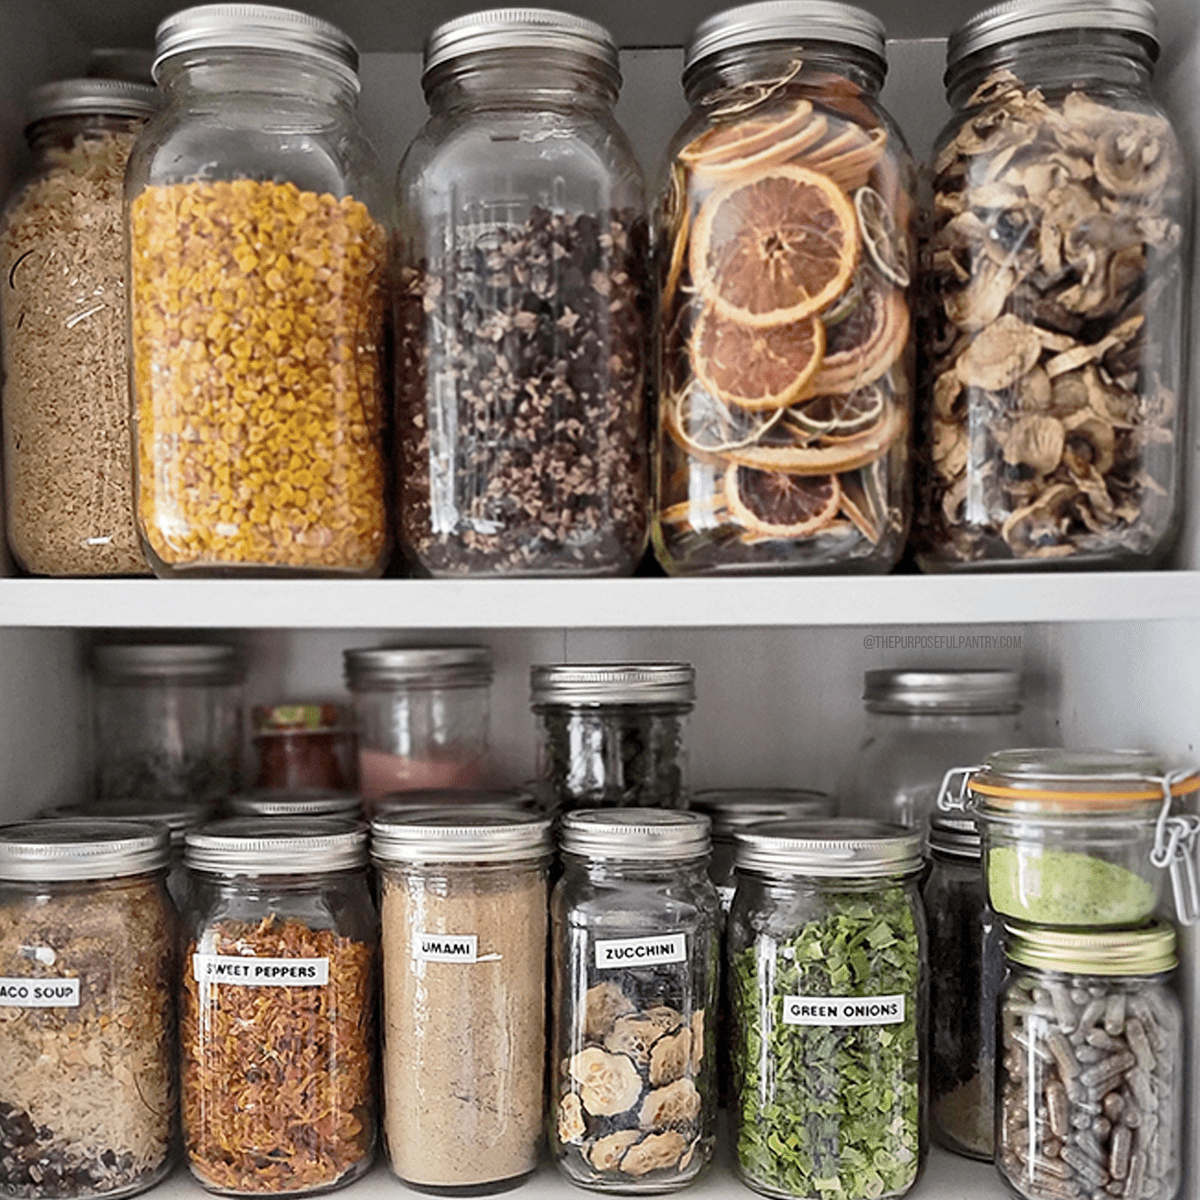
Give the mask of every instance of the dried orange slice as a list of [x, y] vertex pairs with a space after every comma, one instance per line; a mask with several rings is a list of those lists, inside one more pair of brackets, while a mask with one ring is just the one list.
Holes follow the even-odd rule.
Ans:
[[859, 223], [860, 234], [873, 264], [886, 279], [900, 287], [907, 287], [911, 279], [907, 241], [898, 229], [893, 215], [880, 193], [865, 184], [854, 193], [854, 204]]
[[906, 346], [909, 332], [909, 310], [902, 291], [874, 277], [864, 279], [861, 303], [841, 321], [827, 326], [825, 355], [821, 366], [808, 385], [810, 394], [849, 394], [877, 381], [891, 368]]
[[822, 114], [816, 114], [795, 131], [740, 157], [718, 162], [699, 162], [693, 168], [694, 179], [701, 186], [709, 186], [752, 176], [769, 167], [788, 162], [819, 143], [827, 132], [828, 118]]
[[682, 169], [676, 163], [672, 168], [669, 188], [663, 203], [663, 235], [671, 248], [661, 295], [661, 303], [664, 310], [668, 309], [673, 300], [680, 281], [686, 259], [690, 218], [690, 208], [687, 201], [687, 186]]
[[663, 421], [670, 436], [691, 456], [708, 463], [723, 463], [728, 452], [758, 443], [779, 424], [786, 410], [754, 411], [727, 405], [701, 387], [689, 387], [676, 396], [668, 397], [663, 404]]
[[812, 536], [830, 523], [839, 511], [841, 496], [837, 475], [802, 477], [750, 468], [731, 463], [726, 470], [724, 490], [729, 515], [740, 523], [746, 531], [759, 537], [798, 538]]
[[853, 275], [859, 252], [858, 222], [847, 195], [824, 175], [791, 164], [772, 168], [752, 180], [732, 183], [710, 195], [699, 210], [692, 232], [689, 261], [694, 286], [722, 317], [760, 328], [787, 324], [814, 315], [839, 296]]
[[883, 387], [876, 383], [846, 394], [824, 394], [789, 409], [789, 418], [807, 433], [827, 438], [850, 437], [871, 427], [883, 416], [887, 399]]
[[769, 149], [779, 141], [788, 138], [808, 125], [814, 109], [810, 101], [801, 99], [782, 115], [773, 118], [762, 116], [740, 120], [733, 124], [716, 126], [705, 131], [688, 143], [677, 155], [679, 161], [694, 169], [701, 167], [710, 169], [747, 158]]
[[824, 174], [847, 192], [851, 192], [866, 183], [870, 173], [883, 157], [888, 135], [886, 129], [878, 127], [869, 131], [852, 124], [803, 156], [803, 165]]

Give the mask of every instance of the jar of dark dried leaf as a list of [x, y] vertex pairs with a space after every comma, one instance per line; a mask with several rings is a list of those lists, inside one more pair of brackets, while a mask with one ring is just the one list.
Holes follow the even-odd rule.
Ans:
[[648, 489], [647, 344], [649, 325], [648, 235], [643, 183], [632, 151], [612, 112], [621, 81], [615, 44], [606, 30], [586, 19], [542, 9], [506, 9], [471, 14], [435, 28], [425, 47], [423, 84], [431, 115], [401, 163], [398, 181], [397, 374], [400, 526], [404, 550], [413, 569], [432, 576], [509, 575], [622, 575], [632, 571], [645, 549]]
[[1041, 0], [1014, 0], [978, 13], [949, 38], [946, 83], [955, 115], [937, 142], [934, 169], [932, 387], [923, 408], [918, 562], [927, 570], [1157, 565], [1171, 547], [1180, 512], [1183, 339], [1190, 187], [1179, 141], [1148, 89], [1159, 47], [1154, 10], [1146, 0], [1085, 0], [1048, 6]]

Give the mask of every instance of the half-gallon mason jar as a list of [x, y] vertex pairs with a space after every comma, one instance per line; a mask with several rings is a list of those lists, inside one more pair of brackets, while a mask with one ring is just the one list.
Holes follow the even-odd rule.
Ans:
[[567, 13], [521, 8], [476, 12], [437, 27], [426, 42], [422, 82], [431, 114], [401, 163], [397, 184], [397, 425], [400, 526], [404, 551], [414, 569], [429, 575], [617, 575], [631, 573], [645, 549], [648, 482], [648, 353], [650, 289], [644, 186], [634, 155], [612, 112], [621, 82], [616, 45], [603, 27]]
[[688, 1184], [709, 1161], [714, 1147], [717, 1092], [713, 1020], [717, 991], [719, 901], [707, 872], [709, 821], [704, 815], [640, 808], [579, 810], [564, 817], [559, 830], [564, 873], [554, 890], [551, 907], [553, 961], [551, 1063], [551, 1141], [554, 1160], [570, 1182], [601, 1192], [665, 1192]]
[[949, 38], [946, 83], [954, 116], [936, 144], [932, 241], [933, 383], [923, 411], [918, 561], [925, 570], [1154, 565], [1163, 559], [1176, 533], [1182, 497], [1183, 342], [1191, 187], [1180, 143], [1148, 87], [1159, 47], [1154, 10], [1146, 0], [1090, 0], [1048, 5], [1042, 0], [1013, 0], [979, 12]]
[[264, 5], [222, 4], [187, 9], [168, 18], [158, 27], [154, 69], [166, 106], [144, 129], [130, 160], [126, 183], [131, 251], [132, 358], [138, 522], [154, 568], [159, 574], [261, 572], [372, 575], [382, 571], [388, 545], [382, 444], [386, 400], [382, 368], [387, 246], [374, 155], [356, 120], [358, 52], [340, 29], [305, 14]]
[[669, 175], [657, 218], [658, 280], [661, 296], [658, 451], [653, 538], [660, 562], [672, 574], [727, 572], [887, 571], [900, 555], [909, 521], [909, 443], [914, 381], [912, 314], [914, 168], [902, 136], [878, 100], [886, 69], [884, 28], [870, 12], [831, 0], [770, 0], [722, 12], [700, 24], [687, 51], [683, 81], [692, 112], [672, 143]]

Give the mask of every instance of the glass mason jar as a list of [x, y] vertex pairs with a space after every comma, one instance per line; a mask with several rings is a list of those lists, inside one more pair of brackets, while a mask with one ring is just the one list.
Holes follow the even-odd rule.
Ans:
[[135, 136], [157, 103], [153, 87], [110, 80], [86, 79], [49, 83], [31, 93], [26, 134], [34, 160], [0, 216], [0, 271], [8, 283], [0, 294], [4, 384], [3, 391], [4, 463], [8, 539], [15, 558], [25, 570], [38, 575], [134, 575], [150, 573], [134, 524], [126, 316], [127, 265], [124, 254], [123, 178]]
[[547, 955], [547, 871], [552, 849], [548, 819], [530, 814], [425, 809], [380, 817], [372, 824], [372, 854], [380, 876], [382, 924], [384, 1133], [391, 1168], [405, 1182], [421, 1189], [476, 1193], [508, 1188], [536, 1168], [544, 1129], [545, 981]]
[[534, 815], [542, 814], [543, 807], [532, 793], [519, 788], [497, 789], [469, 787], [414, 790], [391, 793], [374, 802], [373, 811], [377, 817], [389, 814], [401, 814], [421, 809], [437, 809], [447, 812], [456, 812], [461, 816], [466, 809], [473, 813], [481, 809], [513, 811]]
[[257, 705], [252, 712], [253, 743], [258, 754], [257, 773], [253, 786], [257, 789], [351, 791], [357, 783], [353, 723], [345, 706], [332, 703]]
[[715, 1140], [716, 1088], [712, 1016], [717, 996], [719, 900], [707, 873], [709, 822], [704, 815], [630, 807], [619, 811], [583, 810], [566, 815], [559, 826], [563, 873], [552, 895], [551, 1147], [557, 1166], [571, 1183], [597, 1191], [654, 1193], [675, 1190], [693, 1180], [711, 1158]]
[[692, 112], [671, 144], [670, 174], [657, 217], [661, 311], [654, 545], [660, 561], [671, 575], [725, 572], [887, 571], [902, 551], [909, 522], [909, 446], [915, 363], [911, 325], [915, 170], [900, 131], [878, 101], [887, 66], [883, 25], [865, 10], [829, 0], [774, 0], [727, 10], [701, 23], [688, 49], [683, 81]]
[[938, 792], [946, 772], [954, 767], [978, 763], [994, 751], [1027, 743], [1021, 724], [1022, 682], [1018, 671], [915, 670], [903, 668], [871, 670], [864, 673], [864, 733], [841, 786], [841, 809], [847, 814], [922, 828], [937, 805]]
[[344, 819], [360, 819], [363, 815], [362, 800], [357, 794], [338, 791], [311, 789], [296, 790], [280, 789], [262, 789], [227, 797], [223, 807], [231, 816], [304, 818], [338, 817]]
[[70, 1200], [91, 1196], [121, 1197], [146, 1190], [168, 1175], [175, 1157], [176, 1068], [174, 1034], [175, 941], [174, 910], [165, 886], [168, 845], [165, 829], [101, 820], [61, 819], [0, 826], [0, 1120], [0, 1194], [22, 1200]]
[[235, 790], [240, 779], [243, 663], [238, 648], [226, 645], [110, 644], [95, 646], [92, 658], [94, 725], [94, 786], [96, 799], [102, 802], [131, 799], [190, 801], [211, 806]]
[[1010, 1187], [1029, 1200], [1056, 1200], [1064, 1196], [1174, 1197], [1181, 1183], [1182, 1125], [1185, 1092], [1183, 1020], [1170, 981], [1176, 962], [1174, 929], [1162, 921], [1139, 930], [1105, 933], [1040, 929], [1010, 925], [1006, 948], [1011, 970], [1001, 999], [997, 1118], [997, 1166]]
[[355, 1180], [371, 1167], [375, 1144], [375, 981], [378, 922], [368, 887], [366, 828], [353, 822], [242, 818], [212, 823], [187, 835], [185, 860], [192, 877], [189, 909], [185, 921], [180, 1019], [182, 1120], [185, 1151], [191, 1175], [206, 1189], [225, 1195], [298, 1195], [330, 1190]]
[[917, 1179], [925, 1149], [923, 1049], [921, 1043], [927, 987], [923, 913], [917, 885], [921, 869], [920, 834], [897, 826], [852, 819], [768, 824], [738, 833], [737, 884], [727, 935], [733, 1030], [734, 1137], [739, 1174], [748, 1187], [770, 1196], [805, 1198], [835, 1193], [850, 1200], [903, 1195]]
[[662, 808], [686, 808], [688, 795], [685, 744], [686, 720], [695, 702], [695, 670], [687, 663], [596, 663], [539, 665], [531, 668], [531, 706], [538, 719], [538, 774], [543, 802], [552, 810], [585, 807], [648, 806]]
[[490, 650], [481, 646], [452, 647], [393, 647], [344, 651], [346, 684], [353, 696], [360, 789], [368, 806], [392, 792], [436, 788], [469, 788], [481, 783], [486, 772], [489, 743], [490, 693], [493, 671]]
[[1017, 0], [980, 11], [950, 37], [946, 93], [956, 113], [936, 144], [932, 235], [933, 385], [924, 405], [917, 560], [924, 570], [1150, 566], [1162, 561], [1177, 532], [1182, 494], [1183, 343], [1191, 186], [1179, 140], [1148, 89], [1159, 47], [1154, 11], [1144, 0], [1046, 5], [1040, 0]]
[[263, 5], [219, 5], [183, 10], [158, 26], [154, 69], [166, 106], [144, 129], [131, 156], [126, 183], [131, 249], [132, 362], [138, 523], [152, 564], [159, 575], [267, 572], [378, 575], [388, 551], [383, 433], [386, 393], [382, 368], [387, 246], [375, 157], [356, 120], [358, 54], [352, 42], [334, 26], [304, 14]]
[[410, 566], [426, 575], [618, 575], [631, 573], [645, 550], [648, 497], [648, 344], [651, 306], [646, 198], [639, 167], [612, 110], [621, 84], [616, 45], [604, 28], [576, 16], [543, 9], [505, 9], [475, 13], [440, 25], [426, 41], [422, 81], [431, 115], [402, 161], [397, 182], [397, 444], [401, 540]]

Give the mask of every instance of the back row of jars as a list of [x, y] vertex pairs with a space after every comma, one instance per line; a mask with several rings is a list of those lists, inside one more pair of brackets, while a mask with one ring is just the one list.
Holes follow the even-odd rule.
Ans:
[[[918, 562], [925, 568], [1156, 563], [1170, 546], [1179, 508], [1185, 171], [1178, 142], [1147, 91], [1159, 40], [1146, 2], [1005, 5], [976, 15], [949, 40], [947, 84], [956, 115], [937, 145], [929, 262], [917, 275], [915, 171], [901, 134], [877, 101], [887, 65], [884, 27], [868, 12], [828, 0], [790, 0], [734, 9], [705, 20], [688, 48], [683, 78], [692, 113], [674, 140], [653, 238], [640, 171], [612, 112], [621, 81], [616, 47], [603, 27], [559, 12], [499, 9], [446, 22], [427, 39], [422, 80], [431, 114], [398, 170], [392, 286], [376, 165], [356, 118], [358, 51], [339, 29], [288, 9], [207, 6], [171, 16], [158, 29], [155, 74], [165, 102], [156, 113], [151, 90], [107, 81], [53, 85], [39, 94], [30, 133], [41, 158], [35, 178], [10, 201], [0, 242], [5, 343], [5, 440], [10, 542], [24, 568], [49, 574], [248, 572], [379, 574], [389, 560], [389, 490], [408, 567], [430, 575], [630, 573], [652, 541], [668, 572], [888, 570], [906, 546], [916, 474]], [[384, 363], [388, 291], [395, 297], [396, 422], [390, 453]], [[929, 369], [917, 371], [921, 294], [929, 293]]]

